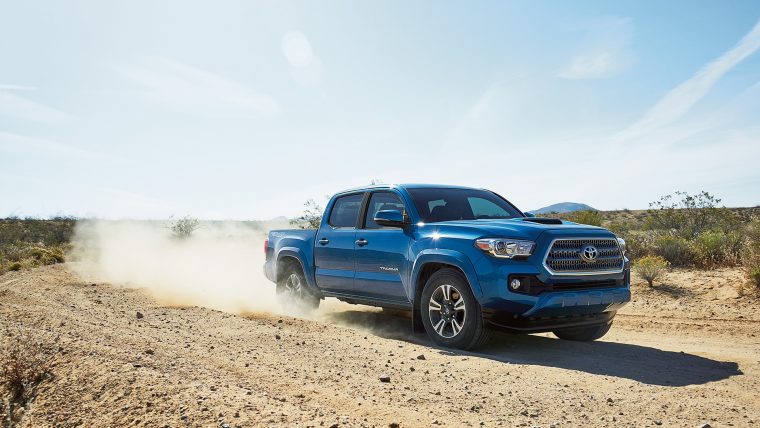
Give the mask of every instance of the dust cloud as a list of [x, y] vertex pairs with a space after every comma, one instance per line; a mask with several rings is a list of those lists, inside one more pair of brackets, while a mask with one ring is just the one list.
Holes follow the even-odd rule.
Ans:
[[120, 286], [148, 289], [162, 304], [182, 306], [201, 306], [234, 313], [267, 312], [281, 312], [276, 300], [274, 284], [266, 279], [262, 270], [264, 259], [263, 244], [266, 237], [267, 224], [255, 222], [203, 222], [190, 238], [182, 239], [173, 238], [166, 222], [152, 221], [117, 221], [88, 220], [78, 222], [74, 235], [73, 270], [80, 276], [89, 280], [107, 282]]
[[287, 227], [286, 224], [262, 222], [212, 221], [201, 223], [199, 228], [187, 239], [178, 239], [172, 236], [168, 223], [159, 221], [128, 221], [82, 220], [76, 224], [70, 266], [74, 272], [86, 281], [110, 283], [117, 286], [146, 289], [162, 304], [170, 306], [200, 306], [246, 316], [258, 314], [281, 314], [344, 326], [386, 337], [399, 326], [378, 308], [343, 303], [333, 299], [323, 300], [319, 310], [304, 312], [285, 309], [278, 303], [274, 284], [263, 275], [264, 254], [263, 245], [268, 230]]

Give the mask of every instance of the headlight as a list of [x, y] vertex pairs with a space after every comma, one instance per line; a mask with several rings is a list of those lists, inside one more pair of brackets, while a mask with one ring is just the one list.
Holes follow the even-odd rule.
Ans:
[[617, 239], [616, 237], [619, 246], [623, 254], [625, 254], [626, 248], [626, 243], [624, 239], [618, 237]]
[[505, 258], [511, 258], [519, 256], [530, 256], [535, 246], [535, 242], [511, 239], [487, 238], [489, 239], [478, 239], [475, 244], [480, 249], [487, 252], [496, 257]]

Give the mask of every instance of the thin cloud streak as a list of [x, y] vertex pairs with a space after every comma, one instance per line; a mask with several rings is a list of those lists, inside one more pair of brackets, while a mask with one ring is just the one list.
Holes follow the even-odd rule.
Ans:
[[178, 112], [205, 117], [246, 119], [253, 117], [273, 118], [279, 114], [281, 109], [277, 100], [270, 96], [258, 93], [248, 86], [208, 71], [166, 58], [162, 58], [151, 62], [150, 66], [145, 67], [129, 66], [120, 66], [116, 68], [121, 74], [141, 87], [146, 97]]
[[20, 85], [8, 84], [1, 84], [0, 82], [0, 90], [15, 91], [34, 91], [37, 89], [36, 87]]
[[0, 132], [0, 151], [7, 151], [24, 153], [30, 150], [47, 154], [51, 154], [88, 159], [97, 159], [101, 160], [111, 157], [108, 155], [76, 147], [56, 141], [36, 138], [5, 132]]
[[633, 26], [629, 18], [610, 17], [603, 20], [592, 31], [592, 39], [563, 69], [558, 76], [565, 79], [600, 79], [612, 77], [627, 69], [633, 61], [633, 55], [630, 51], [630, 45], [633, 37]]
[[21, 97], [10, 92], [11, 90], [18, 91], [31, 91], [35, 88], [9, 85], [2, 85], [0, 88], [0, 117], [8, 117], [32, 122], [57, 125], [66, 123], [71, 120], [71, 116], [57, 109], [40, 104], [23, 97]]
[[614, 136], [617, 141], [625, 141], [635, 139], [663, 128], [675, 122], [685, 115], [689, 110], [707, 94], [718, 80], [743, 60], [753, 54], [760, 46], [760, 20], [751, 31], [744, 36], [733, 48], [705, 66], [692, 77], [670, 91], [636, 122]]

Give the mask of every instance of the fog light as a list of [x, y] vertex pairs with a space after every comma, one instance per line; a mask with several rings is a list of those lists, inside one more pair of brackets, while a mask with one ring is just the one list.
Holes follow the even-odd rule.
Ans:
[[512, 279], [510, 283], [510, 287], [512, 290], [516, 290], [520, 288], [521, 286], [521, 282], [519, 279], [515, 278], [516, 279]]

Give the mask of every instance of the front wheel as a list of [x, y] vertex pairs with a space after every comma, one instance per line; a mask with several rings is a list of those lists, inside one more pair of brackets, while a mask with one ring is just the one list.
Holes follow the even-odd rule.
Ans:
[[281, 278], [278, 282], [276, 289], [276, 293], [280, 304], [287, 312], [308, 313], [318, 308], [321, 300], [311, 291], [299, 266], [291, 264], [285, 268]]
[[554, 331], [553, 334], [562, 340], [583, 341], [593, 341], [601, 338], [609, 331], [612, 325], [611, 321], [608, 323], [596, 326], [571, 328]]
[[473, 349], [485, 343], [490, 335], [490, 331], [484, 327], [479, 305], [471, 291], [469, 283], [461, 273], [453, 269], [443, 269], [434, 273], [425, 284], [419, 304], [420, 313], [425, 330], [434, 342], [442, 346], [463, 349]]

